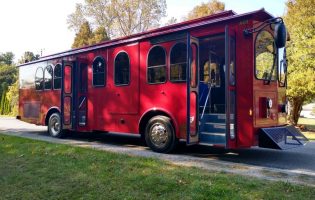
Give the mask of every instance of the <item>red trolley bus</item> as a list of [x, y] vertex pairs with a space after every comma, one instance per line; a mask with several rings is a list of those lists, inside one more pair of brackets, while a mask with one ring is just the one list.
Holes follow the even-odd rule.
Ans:
[[226, 11], [202, 18], [176, 24], [98, 44], [43, 57], [36, 61], [19, 65], [19, 119], [31, 123], [48, 126], [48, 131], [52, 137], [63, 137], [65, 130], [88, 132], [95, 131], [136, 134], [142, 137], [151, 149], [158, 152], [168, 152], [174, 149], [178, 141], [185, 141], [187, 145], [194, 144], [210, 145], [232, 149], [256, 146], [269, 148], [284, 149], [304, 144], [307, 139], [293, 127], [286, 125], [286, 56], [285, 51], [286, 31], [282, 18], [275, 18], [263, 9], [249, 13], [237, 14], [232, 11]]

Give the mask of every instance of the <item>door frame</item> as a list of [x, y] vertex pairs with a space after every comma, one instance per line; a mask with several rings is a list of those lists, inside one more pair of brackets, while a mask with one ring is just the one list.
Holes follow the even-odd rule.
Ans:
[[[225, 27], [225, 72], [225, 98], [226, 130], [226, 148], [229, 148], [229, 141], [234, 140], [235, 140], [236, 136], [236, 83], [236, 36], [235, 31], [231, 29], [227, 24]], [[234, 51], [234, 81], [234, 85], [230, 83], [231, 77], [231, 67], [230, 69], [231, 61], [231, 52]], [[231, 138], [231, 124], [232, 120], [234, 122], [233, 124], [234, 134], [234, 138]], [[231, 112], [231, 101], [233, 97], [234, 99], [234, 113]], [[231, 39], [235, 40], [234, 41], [234, 48], [232, 51], [231, 43]], [[234, 97], [231, 96], [231, 91], [234, 91]], [[233, 113], [233, 119], [230, 118]]]
[[[187, 62], [186, 75], [187, 93], [186, 102], [187, 100], [186, 109], [187, 114], [186, 121], [186, 144], [188, 145], [195, 144], [199, 142], [199, 42], [198, 38], [192, 37], [188, 31], [187, 36]], [[196, 61], [195, 70], [196, 86], [194, 87], [191, 86], [191, 82], [192, 62], [193, 61], [192, 57], [193, 55], [191, 46], [193, 43], [197, 45]], [[190, 116], [191, 112], [191, 94], [194, 93], [195, 95], [195, 110], [196, 108], [195, 112], [194, 110], [195, 116], [193, 117]], [[194, 132], [192, 136], [191, 126], [191, 123], [195, 123], [195, 134]]]

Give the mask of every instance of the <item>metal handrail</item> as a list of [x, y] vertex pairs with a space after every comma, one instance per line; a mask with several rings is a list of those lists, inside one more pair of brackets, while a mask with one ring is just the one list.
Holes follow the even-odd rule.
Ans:
[[203, 109], [202, 114], [200, 119], [202, 119], [204, 115], [205, 109], [209, 99], [212, 87], [212, 83], [209, 83], [210, 87], [209, 86], [209, 91], [207, 95], [207, 96]]

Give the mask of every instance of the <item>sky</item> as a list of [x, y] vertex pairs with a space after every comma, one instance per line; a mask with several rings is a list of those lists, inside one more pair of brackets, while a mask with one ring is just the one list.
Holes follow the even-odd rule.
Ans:
[[[69, 30], [66, 20], [68, 15], [72, 13], [75, 9], [75, 4], [85, 0], [27, 0], [23, 1], [19, 0], [0, 0], [0, 53], [4, 53], [10, 51], [15, 54], [15, 61], [21, 58], [25, 51], [31, 51], [37, 54], [47, 55], [64, 51], [70, 49], [74, 39], [75, 33]], [[225, 3], [226, 10], [233, 10], [237, 13], [243, 13], [264, 8], [270, 13], [276, 16], [282, 16], [285, 12], [285, 4], [286, 0], [219, 0]], [[167, 6], [167, 17], [162, 19], [162, 23], [167, 21], [167, 19], [174, 17], [180, 20], [195, 6], [209, 0], [166, 0]]]

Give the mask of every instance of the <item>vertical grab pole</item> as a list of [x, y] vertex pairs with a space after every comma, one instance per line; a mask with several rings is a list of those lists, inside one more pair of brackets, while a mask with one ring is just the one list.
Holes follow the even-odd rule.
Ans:
[[230, 100], [229, 83], [229, 73], [230, 67], [230, 48], [229, 44], [230, 42], [229, 27], [227, 24], [225, 27], [225, 95], [225, 105], [226, 123], [226, 148], [228, 148], [228, 143], [230, 131]]

